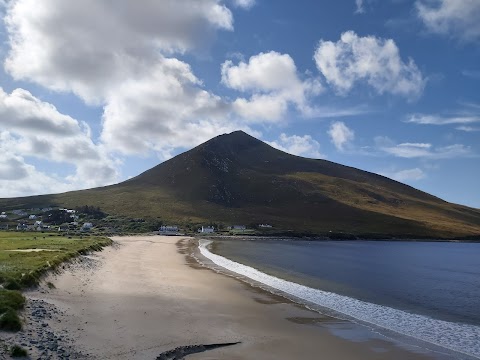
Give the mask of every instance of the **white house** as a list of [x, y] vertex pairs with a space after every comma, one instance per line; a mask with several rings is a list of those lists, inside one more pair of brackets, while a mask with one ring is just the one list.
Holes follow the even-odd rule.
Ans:
[[32, 220], [36, 219], [36, 215], [32, 214], [33, 215], [29, 215], [29, 219]]
[[260, 224], [259, 227], [262, 228], [272, 228], [272, 225], [266, 224]]
[[160, 233], [177, 233], [178, 231], [178, 226], [161, 226], [159, 230]]
[[4, 219], [8, 217], [8, 215], [4, 212], [3, 211], [0, 215], [0, 219], [3, 218], [4, 218]]
[[232, 228], [234, 230], [246, 230], [246, 226], [244, 225], [233, 225]]
[[41, 221], [35, 221], [34, 225], [34, 229], [38, 231], [39, 231], [43, 230], [44, 226], [43, 228], [43, 222]]
[[23, 223], [18, 223], [16, 229], [17, 230], [29, 230], [30, 225]]
[[214, 233], [214, 227], [207, 226], [207, 227], [202, 226], [199, 230], [200, 233]]

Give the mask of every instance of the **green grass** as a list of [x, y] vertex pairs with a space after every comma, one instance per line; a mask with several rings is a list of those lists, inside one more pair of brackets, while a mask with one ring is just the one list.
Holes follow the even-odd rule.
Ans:
[[[37, 285], [44, 273], [59, 266], [64, 262], [74, 257], [92, 250], [101, 250], [104, 246], [111, 245], [111, 240], [103, 237], [66, 237], [55, 234], [33, 233], [0, 232], [0, 283], [3, 287], [0, 291], [0, 329], [8, 331], [21, 331], [22, 323], [16, 311], [23, 308], [25, 299], [21, 293], [16, 290]], [[29, 250], [32, 249], [43, 249], [52, 251], [26, 252], [20, 252], [14, 250]]]
[[[68, 237], [38, 233], [34, 233], [0, 232], [0, 283], [5, 286], [6, 285], [13, 289], [17, 288], [17, 284], [22, 288], [36, 285], [43, 273], [50, 269], [54, 269], [64, 262], [80, 254], [93, 250], [100, 250], [101, 248], [110, 244], [112, 240], [102, 237]], [[28, 250], [31, 249], [44, 249], [50, 251], [30, 252], [18, 252], [14, 250]]]
[[22, 328], [22, 324], [20, 319], [16, 311], [12, 309], [7, 309], [4, 313], [0, 315], [0, 330], [15, 332], [20, 331]]
[[5, 312], [9, 309], [18, 310], [22, 309], [25, 303], [25, 299], [23, 295], [18, 291], [14, 291], [10, 290], [0, 289], [0, 314]]

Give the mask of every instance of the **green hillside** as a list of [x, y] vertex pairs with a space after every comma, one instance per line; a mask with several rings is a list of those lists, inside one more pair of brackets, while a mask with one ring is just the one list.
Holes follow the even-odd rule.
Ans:
[[209, 222], [232, 224], [270, 223], [276, 229], [319, 234], [344, 233], [359, 235], [448, 238], [480, 235], [480, 210], [449, 203], [406, 185], [378, 175], [324, 160], [309, 159], [291, 155], [275, 149], [241, 131], [216, 137], [151, 169], [132, 179], [112, 186], [60, 194], [9, 199], [0, 199], [0, 209], [7, 209], [53, 205], [71, 207], [86, 205], [98, 206], [107, 213], [139, 218], [150, 218], [178, 224]]

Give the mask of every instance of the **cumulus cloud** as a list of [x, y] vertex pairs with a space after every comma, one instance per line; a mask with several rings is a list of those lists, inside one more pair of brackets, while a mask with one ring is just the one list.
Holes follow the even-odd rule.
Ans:
[[415, 4], [417, 13], [419, 17], [430, 32], [447, 36], [457, 38], [463, 41], [476, 41], [480, 40], [480, 2], [477, 0], [417, 0]]
[[112, 93], [104, 110], [102, 140], [111, 148], [127, 154], [144, 153], [150, 150], [162, 152], [167, 148], [189, 146], [197, 144], [222, 131], [234, 130], [235, 121], [227, 122], [230, 106], [218, 97], [200, 88], [201, 83], [193, 74], [188, 64], [178, 60], [165, 58], [147, 73], [140, 77], [127, 79]]
[[[175, 58], [175, 54], [193, 51], [205, 45], [214, 36], [216, 30], [233, 30], [233, 17], [231, 12], [221, 0], [181, 0], [147, 1], [140, 6], [131, 2], [117, 4], [104, 0], [100, 1], [88, 0], [69, 5], [60, 0], [46, 0], [40, 8], [35, 0], [12, 0], [7, 7], [5, 20], [11, 48], [5, 62], [5, 69], [16, 79], [32, 81], [54, 91], [72, 92], [89, 104], [104, 107], [101, 140], [108, 150], [126, 154], [138, 154], [153, 150], [163, 158], [169, 155], [172, 148], [195, 145], [219, 133], [239, 128], [249, 130], [246, 126], [230, 119], [231, 105], [204, 89], [201, 81], [196, 77], [188, 64]], [[240, 1], [237, 5], [242, 6], [253, 5], [251, 1]]]
[[377, 137], [375, 140], [377, 148], [382, 151], [393, 156], [403, 158], [441, 159], [448, 159], [471, 156], [472, 154], [471, 148], [462, 144], [456, 144], [440, 147], [436, 147], [429, 143], [409, 143], [411, 142], [397, 144], [387, 137]]
[[290, 104], [295, 105], [300, 112], [307, 115], [313, 111], [308, 102], [309, 97], [319, 94], [323, 89], [318, 79], [310, 79], [302, 80], [299, 75], [294, 60], [288, 55], [273, 51], [252, 56], [248, 62], [240, 61], [236, 66], [230, 59], [222, 64], [222, 83], [232, 89], [252, 94], [249, 99], [240, 98], [233, 102], [233, 107], [236, 112], [245, 118], [262, 119], [270, 121], [279, 120], [286, 112]]
[[328, 131], [330, 137], [332, 142], [339, 151], [344, 151], [346, 146], [352, 141], [354, 140], [354, 131], [349, 128], [341, 121], [336, 122], [332, 123]]
[[35, 175], [35, 169], [24, 162], [24, 157], [32, 157], [74, 166], [76, 170], [67, 181], [70, 185], [78, 187], [88, 187], [107, 184], [115, 181], [118, 175], [115, 162], [107, 154], [103, 147], [94, 143], [91, 139], [88, 127], [69, 116], [60, 113], [53, 105], [40, 100], [24, 89], [16, 89], [9, 94], [0, 88], [0, 136], [2, 152], [4, 161], [2, 167], [3, 179], [14, 176], [9, 180], [14, 180], [21, 175], [25, 177]]
[[5, 156], [0, 159], [0, 197], [14, 197], [35, 194], [44, 194], [64, 192], [72, 189], [71, 185], [67, 184], [63, 181], [36, 170], [34, 166], [25, 163], [24, 158], [13, 155], [11, 156]]
[[309, 135], [300, 136], [296, 135], [289, 136], [283, 132], [279, 138], [280, 139], [270, 142], [266, 142], [271, 146], [288, 153], [300, 156], [308, 157], [313, 158], [324, 158], [325, 156], [320, 153], [320, 144]]
[[417, 181], [425, 178], [426, 176], [425, 172], [422, 169], [418, 168], [413, 168], [411, 169], [407, 169], [395, 171], [390, 171], [380, 172], [379, 174], [393, 179], [401, 182], [410, 181]]
[[399, 50], [393, 39], [384, 39], [371, 36], [361, 37], [351, 30], [342, 34], [340, 40], [336, 42], [321, 40], [315, 52], [314, 57], [317, 67], [328, 83], [340, 94], [347, 94], [358, 83], [364, 82], [374, 89], [378, 94], [390, 93], [412, 99], [419, 97], [423, 91], [426, 82], [412, 58], [405, 62], [401, 59]]
[[233, 30], [233, 18], [229, 9], [218, 0], [182, 0], [146, 1], [140, 6], [134, 2], [124, 2], [117, 4], [106, 1], [88, 0], [72, 3], [67, 3], [61, 0], [45, 0], [40, 8], [35, 0], [13, 0], [8, 4], [5, 22], [8, 32], [11, 49], [5, 61], [5, 68], [15, 79], [30, 80], [51, 89], [59, 91], [71, 91], [91, 103], [101, 103], [123, 79], [134, 77], [158, 62], [158, 52], [169, 53], [184, 52], [197, 46], [213, 35], [215, 29]]

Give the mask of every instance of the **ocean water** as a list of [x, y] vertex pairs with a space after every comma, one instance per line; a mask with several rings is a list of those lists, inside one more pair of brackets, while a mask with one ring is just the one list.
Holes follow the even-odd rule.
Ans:
[[256, 240], [252, 241], [216, 241], [213, 252], [209, 250], [207, 241], [200, 244], [200, 252], [217, 265], [293, 296], [363, 323], [410, 337], [480, 359], [480, 244], [471, 243], [347, 241]]

